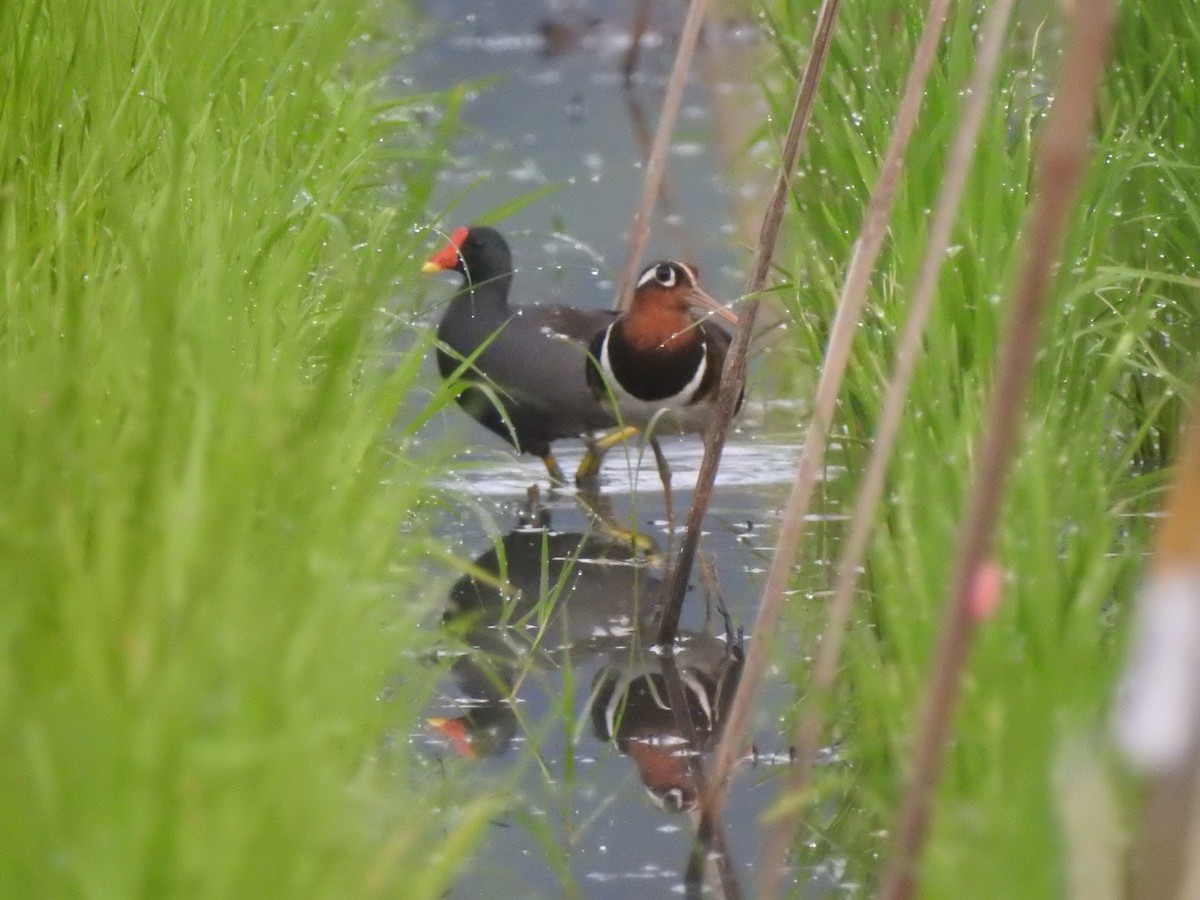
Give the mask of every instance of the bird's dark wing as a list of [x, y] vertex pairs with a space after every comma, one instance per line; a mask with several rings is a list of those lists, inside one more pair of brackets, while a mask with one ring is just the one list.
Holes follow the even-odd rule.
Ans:
[[548, 328], [555, 333], [579, 341], [585, 346], [589, 345], [597, 333], [608, 327], [618, 314], [611, 310], [586, 309], [563, 306], [535, 306], [518, 307], [522, 316]]
[[552, 441], [557, 436], [571, 436], [612, 427], [615, 421], [611, 413], [596, 403], [587, 382], [587, 344], [595, 332], [602, 329], [613, 317], [606, 311], [573, 310], [568, 308], [527, 306], [514, 309], [511, 316], [476, 359], [475, 366], [498, 390], [520, 431], [526, 429], [544, 434]]

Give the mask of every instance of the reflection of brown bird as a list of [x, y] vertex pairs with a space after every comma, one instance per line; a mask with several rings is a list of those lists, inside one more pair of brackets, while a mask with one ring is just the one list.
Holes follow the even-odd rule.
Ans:
[[547, 58], [552, 58], [570, 53], [578, 49], [585, 37], [596, 29], [601, 23], [600, 18], [591, 18], [583, 22], [571, 23], [549, 19], [543, 20], [538, 26], [538, 30], [543, 39], [542, 55]]
[[[594, 735], [603, 742], [613, 741], [620, 752], [632, 757], [650, 797], [666, 812], [682, 812], [696, 808], [699, 793], [688, 759], [711, 745], [718, 738], [741, 674], [743, 655], [740, 643], [723, 641], [709, 634], [685, 634], [681, 636], [672, 671], [658, 653], [614, 654], [595, 678], [590, 715]], [[687, 709], [683, 719], [692, 725], [691, 741], [681, 725], [681, 718], [671, 704], [672, 693], [667, 679], [678, 677], [678, 696], [686, 697]]]
[[[528, 668], [553, 669], [569, 658], [571, 666], [599, 660], [588, 704], [594, 737], [630, 757], [650, 795], [664, 811], [679, 812], [693, 809], [699, 796], [688, 756], [706, 750], [718, 736], [742, 670], [743, 656], [740, 639], [727, 632], [724, 640], [707, 633], [683, 633], [670, 660], [648, 649], [642, 635], [657, 622], [659, 578], [635, 563], [626, 545], [600, 536], [552, 532], [541, 528], [518, 528], [474, 560], [473, 574], [463, 576], [452, 587], [443, 621], [447, 629], [457, 629], [473, 651], [455, 661], [452, 673], [465, 702], [459, 701], [462, 715], [429, 719], [429, 725], [463, 757], [474, 758], [500, 755], [508, 749], [519, 728], [511, 694]], [[671, 698], [684, 697], [687, 709], [677, 716]], [[561, 586], [548, 598], [547, 585]]]

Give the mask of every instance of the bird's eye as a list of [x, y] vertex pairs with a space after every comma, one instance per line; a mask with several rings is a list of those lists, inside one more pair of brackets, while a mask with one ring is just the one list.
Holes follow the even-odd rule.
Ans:
[[654, 274], [655, 279], [660, 286], [667, 287], [674, 287], [676, 284], [676, 274], [673, 266], [663, 264], [657, 267]]

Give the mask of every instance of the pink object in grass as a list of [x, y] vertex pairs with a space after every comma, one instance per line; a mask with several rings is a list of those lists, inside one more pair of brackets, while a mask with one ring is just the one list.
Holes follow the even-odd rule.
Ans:
[[1000, 603], [1003, 579], [1003, 573], [999, 564], [994, 560], [988, 560], [981, 563], [975, 573], [966, 600], [967, 612], [976, 623], [984, 622], [994, 614]]

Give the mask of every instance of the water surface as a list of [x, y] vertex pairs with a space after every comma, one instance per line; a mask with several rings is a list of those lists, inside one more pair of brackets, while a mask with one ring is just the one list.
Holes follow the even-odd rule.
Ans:
[[[754, 389], [761, 363], [752, 376], [750, 399], [724, 457], [701, 548], [717, 580], [694, 579], [683, 621], [684, 650], [668, 661], [646, 635], [664, 569], [598, 532], [595, 518], [571, 491], [550, 492], [540, 462], [521, 457], [454, 409], [433, 424], [426, 438], [460, 445], [459, 466], [442, 481], [454, 502], [441, 531], [486, 578], [444, 579], [453, 665], [429, 714], [435, 726], [417, 725], [412, 737], [441, 776], [511, 790], [513, 807], [493, 821], [479, 858], [454, 888], [455, 897], [665, 897], [680, 894], [696, 818], [679, 749], [710, 750], [738, 674], [774, 543], [779, 514], [794, 468], [804, 408], [786, 400], [765, 401]], [[465, 131], [438, 187], [447, 231], [534, 191], [547, 191], [498, 225], [511, 238], [517, 270], [512, 299], [608, 308], [624, 252], [626, 227], [641, 187], [641, 164], [669, 70], [685, 4], [656, 2], [632, 93], [622, 89], [621, 65], [635, 2], [515, 3], [498, 0], [428, 0], [423, 8], [433, 28], [407, 73], [421, 90], [474, 84], [463, 110]], [[741, 155], [764, 113], [752, 65], [766, 49], [751, 23], [729, 20], [710, 30], [688, 87], [648, 258], [675, 256], [698, 264], [705, 287], [719, 296], [736, 297], [767, 176]], [[762, 693], [745, 765], [732, 786], [723, 825], [731, 870], [749, 896], [763, 812], [775, 798], [774, 776], [788, 763], [788, 733], [781, 715], [795, 699], [794, 688], [773, 671]], [[663, 493], [649, 453], [639, 461], [637, 445], [610, 454], [600, 485], [613, 517], [650, 535], [664, 552], [670, 541]], [[838, 851], [821, 852], [791, 875], [805, 897], [851, 892]], [[702, 450], [698, 438], [664, 440], [672, 466], [676, 515], [686, 515]], [[813, 516], [813, 555], [823, 553], [839, 518], [828, 509]], [[817, 611], [814, 589], [796, 591], [786, 619], [802, 623]], [[669, 691], [687, 699], [692, 734], [682, 736]], [[572, 471], [583, 451], [566, 443], [555, 448], [565, 471]], [[720, 894], [714, 869], [707, 888]], [[439, 283], [430, 296], [452, 290]]]

